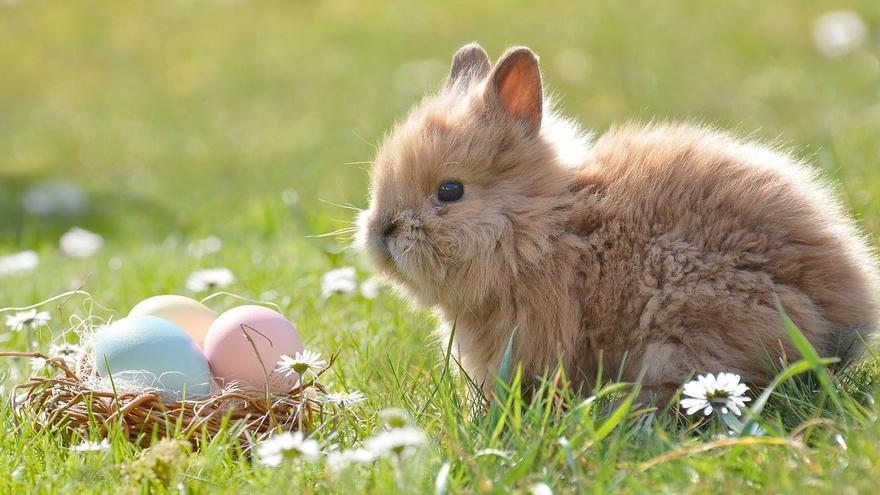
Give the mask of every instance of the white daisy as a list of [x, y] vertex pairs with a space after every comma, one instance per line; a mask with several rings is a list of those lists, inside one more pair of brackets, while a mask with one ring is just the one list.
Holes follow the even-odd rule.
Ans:
[[98, 252], [102, 247], [104, 243], [103, 237], [98, 234], [89, 231], [78, 227], [74, 227], [61, 236], [59, 243], [60, 250], [66, 255], [75, 258], [87, 258], [92, 256]]
[[553, 495], [552, 489], [546, 483], [540, 482], [535, 484], [530, 487], [530, 493], [534, 495]]
[[339, 406], [343, 408], [350, 408], [367, 400], [366, 396], [360, 391], [355, 390], [351, 392], [335, 392], [322, 395], [320, 400], [326, 404], [330, 404]]
[[17, 253], [0, 256], [0, 277], [25, 273], [31, 271], [36, 268], [39, 262], [38, 255], [33, 250], [28, 250]]
[[357, 288], [356, 273], [354, 267], [343, 267], [326, 272], [322, 278], [322, 282], [321, 297], [327, 298], [334, 294], [351, 294], [355, 292]]
[[34, 329], [47, 326], [51, 318], [50, 314], [45, 311], [37, 312], [36, 308], [31, 310], [17, 313], [13, 315], [6, 316], [5, 323], [12, 331], [20, 331], [27, 328]]
[[363, 297], [369, 299], [373, 299], [377, 297], [381, 288], [382, 282], [378, 277], [371, 277], [366, 280], [360, 284], [360, 292]]
[[257, 452], [260, 462], [266, 465], [274, 467], [280, 465], [285, 458], [290, 459], [302, 459], [310, 461], [316, 460], [320, 454], [320, 447], [317, 441], [305, 438], [302, 432], [298, 431], [293, 433], [285, 432], [275, 435], [261, 442], [258, 447]]
[[868, 29], [862, 18], [855, 12], [847, 10], [838, 10], [825, 13], [816, 18], [813, 24], [812, 31], [813, 42], [817, 50], [823, 55], [829, 58], [837, 58], [852, 52], [864, 43], [868, 34]]
[[327, 469], [334, 473], [338, 473], [350, 465], [355, 464], [367, 464], [372, 462], [377, 458], [372, 452], [364, 448], [354, 448], [339, 452], [332, 452], [327, 455], [326, 462]]
[[216, 236], [209, 236], [209, 237], [191, 242], [187, 247], [187, 253], [196, 258], [201, 258], [201, 257], [219, 252], [222, 248], [222, 240]]
[[221, 289], [235, 282], [235, 277], [229, 269], [223, 268], [214, 268], [195, 271], [188, 278], [186, 284], [187, 288], [193, 292], [201, 292], [209, 290]]
[[398, 408], [388, 408], [382, 410], [378, 413], [385, 426], [390, 429], [407, 427], [412, 424], [409, 416], [405, 410]]
[[737, 416], [741, 414], [741, 410], [751, 398], [743, 395], [748, 391], [748, 387], [742, 383], [739, 375], [732, 373], [719, 373], [717, 377], [711, 374], [702, 375], [684, 385], [683, 393], [685, 397], [680, 400], [681, 407], [686, 408], [686, 413], [690, 415], [702, 410], [704, 415], [708, 416], [714, 411], [720, 411], [723, 415], [731, 411]]
[[414, 448], [424, 444], [426, 440], [424, 433], [419, 429], [412, 427], [402, 427], [380, 432], [365, 441], [363, 446], [377, 457], [383, 457], [391, 454], [398, 456], [405, 454]]
[[61, 358], [70, 369], [75, 368], [82, 354], [82, 346], [75, 344], [62, 344], [58, 345], [51, 345], [48, 354], [53, 358]]
[[32, 372], [37, 373], [45, 369], [49, 361], [45, 358], [37, 356], [29, 358], [29, 362]]
[[109, 450], [111, 446], [109, 442], [106, 438], [99, 442], [89, 441], [85, 441], [79, 445], [71, 446], [69, 450], [76, 452], [85, 452], [98, 451]]
[[282, 355], [280, 359], [277, 363], [276, 371], [280, 372], [287, 376], [297, 375], [302, 377], [306, 372], [316, 376], [318, 372], [327, 366], [327, 362], [321, 358], [319, 353], [306, 350], [297, 353], [292, 357], [288, 355]]

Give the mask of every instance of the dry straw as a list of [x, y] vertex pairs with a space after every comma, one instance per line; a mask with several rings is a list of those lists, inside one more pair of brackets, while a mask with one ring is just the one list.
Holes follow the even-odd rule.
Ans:
[[[319, 399], [327, 391], [319, 382], [319, 377], [333, 365], [336, 356], [331, 357], [329, 364], [309, 381], [304, 381], [285, 393], [274, 393], [237, 386], [227, 386], [206, 397], [170, 401], [154, 390], [128, 386], [99, 376], [87, 350], [74, 367], [63, 359], [36, 352], [0, 352], [0, 357], [45, 360], [45, 366], [15, 388], [10, 400], [18, 426], [29, 424], [35, 430], [50, 428], [85, 437], [90, 428], [96, 427], [103, 438], [107, 436], [112, 428], [118, 427], [130, 441], [147, 447], [155, 438], [180, 435], [199, 443], [202, 439], [210, 440], [225, 430], [227, 435], [251, 443], [270, 432], [279, 430], [308, 431], [328, 414]], [[79, 322], [89, 328], [76, 330], [87, 347], [93, 335], [91, 316]]]

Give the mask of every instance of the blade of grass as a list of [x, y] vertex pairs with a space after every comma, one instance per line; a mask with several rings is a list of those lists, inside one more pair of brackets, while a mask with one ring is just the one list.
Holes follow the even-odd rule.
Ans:
[[785, 311], [779, 299], [777, 297], [776, 305], [780, 315], [783, 326], [791, 339], [794, 346], [802, 356], [809, 364], [813, 372], [818, 379], [822, 388], [830, 398], [841, 415], [845, 417], [845, 408], [839, 395], [832, 384], [831, 376], [821, 358], [813, 347], [800, 330], [790, 318]]

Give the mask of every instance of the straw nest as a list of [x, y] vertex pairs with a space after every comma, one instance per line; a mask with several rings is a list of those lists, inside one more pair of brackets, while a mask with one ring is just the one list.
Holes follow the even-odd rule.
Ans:
[[63, 359], [35, 352], [0, 352], [0, 357], [43, 359], [46, 366], [16, 388], [10, 399], [18, 424], [28, 423], [35, 429], [53, 428], [82, 435], [94, 425], [104, 437], [117, 424], [130, 441], [145, 446], [157, 438], [180, 434], [196, 443], [214, 438], [224, 429], [228, 435], [249, 443], [276, 429], [305, 431], [322, 421], [325, 411], [318, 398], [327, 391], [317, 380], [333, 364], [335, 357], [331, 358], [329, 364], [310, 381], [305, 381], [286, 393], [271, 393], [243, 388], [225, 388], [198, 400], [169, 401], [154, 390], [120, 389], [109, 380], [98, 377], [93, 365], [80, 363], [74, 369]]

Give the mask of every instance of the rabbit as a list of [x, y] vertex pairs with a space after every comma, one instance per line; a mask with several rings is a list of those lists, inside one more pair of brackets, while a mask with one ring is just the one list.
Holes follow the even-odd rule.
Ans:
[[490, 391], [512, 335], [512, 364], [521, 366], [524, 383], [533, 385], [561, 364], [573, 389], [586, 395], [601, 376], [641, 383], [641, 398], [668, 402], [682, 383], [699, 373], [734, 372], [754, 387], [768, 384], [783, 361], [799, 357], [781, 321], [781, 305], [820, 355], [854, 359], [878, 323], [878, 273], [873, 251], [829, 189], [808, 167], [789, 155], [753, 141], [744, 141], [702, 125], [678, 123], [616, 126], [595, 140], [559, 114], [544, 94], [537, 55], [525, 47], [510, 48], [493, 67], [483, 47], [470, 43], [455, 53], [448, 79], [438, 93], [424, 97], [381, 143], [372, 168], [369, 207], [358, 215], [357, 243], [379, 271], [418, 304], [435, 309], [448, 333], [454, 326], [453, 347], [470, 377]]

